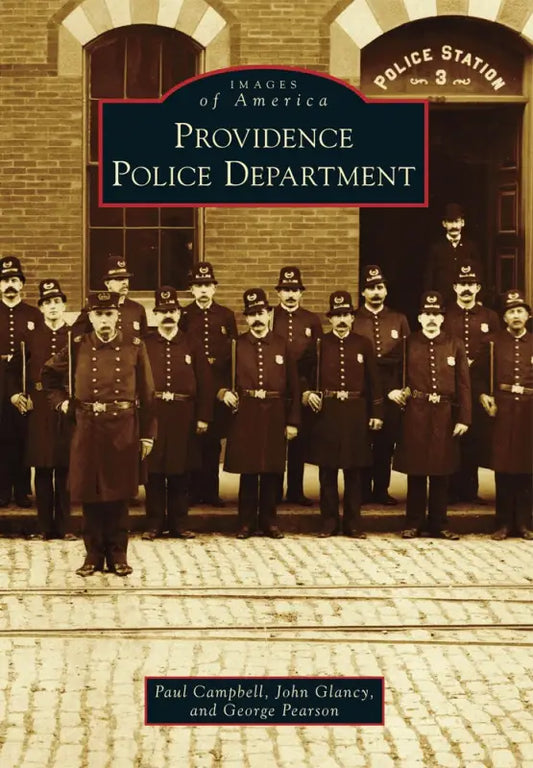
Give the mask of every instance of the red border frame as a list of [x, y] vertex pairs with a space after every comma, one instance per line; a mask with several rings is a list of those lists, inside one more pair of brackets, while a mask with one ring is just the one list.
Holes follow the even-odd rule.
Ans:
[[[427, 208], [429, 204], [429, 100], [422, 99], [367, 98], [357, 89], [344, 81], [331, 75], [304, 68], [276, 65], [264, 65], [251, 65], [222, 68], [197, 75], [178, 84], [161, 97], [154, 99], [100, 99], [98, 107], [98, 130], [99, 142], [98, 165], [99, 170], [98, 189], [98, 206], [104, 208], [134, 208], [138, 207], [191, 208], [215, 207], [226, 208], [307, 208], [312, 207], [341, 208]], [[270, 203], [171, 203], [163, 205], [159, 203], [103, 203], [103, 186], [101, 169], [103, 161], [102, 109], [104, 103], [162, 103], [173, 93], [192, 82], [206, 78], [216, 74], [268, 69], [309, 74], [331, 80], [353, 91], [366, 103], [424, 103], [424, 162], [425, 166], [424, 183], [424, 203], [418, 203]]]
[[[215, 726], [247, 727], [252, 726], [266, 727], [276, 726], [305, 727], [309, 726], [320, 727], [385, 726], [385, 676], [314, 676], [310, 675], [300, 676], [281, 676], [277, 675], [267, 676], [235, 676], [227, 675], [225, 676], [144, 676], [144, 725], [156, 727], [165, 726], [186, 726], [190, 727]], [[272, 722], [243, 723], [235, 722], [215, 722], [197, 723], [191, 722], [147, 723], [147, 680], [178, 680], [189, 681], [208, 680], [213, 681], [225, 679], [258, 681], [271, 679], [294, 680], [314, 680], [318, 681], [341, 680], [382, 680], [382, 721], [378, 723], [355, 722], [351, 723], [320, 723], [298, 722], [282, 722], [278, 723]]]

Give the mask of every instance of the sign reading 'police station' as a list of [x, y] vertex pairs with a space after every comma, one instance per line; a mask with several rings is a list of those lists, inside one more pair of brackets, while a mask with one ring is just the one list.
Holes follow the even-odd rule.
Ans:
[[332, 77], [302, 70], [271, 67], [250, 67], [216, 71], [184, 82], [160, 100], [101, 100], [99, 122], [100, 206], [302, 205], [427, 206], [427, 102], [368, 100], [347, 84]]

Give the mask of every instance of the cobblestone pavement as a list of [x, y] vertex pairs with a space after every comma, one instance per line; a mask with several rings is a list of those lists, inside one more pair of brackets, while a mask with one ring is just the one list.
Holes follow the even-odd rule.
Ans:
[[[105, 573], [83, 580], [73, 573], [82, 560], [83, 543], [0, 540], [0, 766], [4, 768], [219, 768], [334, 768], [367, 767], [533, 768], [533, 686], [531, 601], [533, 590], [532, 543], [519, 540], [493, 542], [486, 536], [467, 536], [456, 542], [422, 539], [407, 542], [390, 535], [372, 535], [365, 541], [336, 538], [328, 541], [298, 534], [279, 541], [257, 538], [242, 542], [229, 537], [206, 535], [190, 541], [162, 540], [151, 543], [133, 537], [128, 558], [136, 571], [127, 580]], [[385, 676], [385, 726], [248, 726], [149, 727], [144, 725], [144, 676], [275, 676], [292, 675]]]

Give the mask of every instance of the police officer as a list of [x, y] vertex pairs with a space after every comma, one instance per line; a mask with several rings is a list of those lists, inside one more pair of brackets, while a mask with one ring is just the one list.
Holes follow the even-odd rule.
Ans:
[[433, 290], [440, 293], [445, 307], [455, 300], [453, 288], [457, 273], [461, 265], [473, 263], [480, 282], [482, 282], [482, 270], [477, 245], [471, 240], [462, 236], [465, 223], [463, 208], [458, 203], [448, 203], [445, 208], [442, 225], [445, 231], [445, 236], [432, 244], [426, 266], [423, 283], [426, 291]]
[[148, 481], [146, 485], [146, 506], [149, 528], [141, 538], [151, 541], [162, 533], [167, 518], [170, 535], [184, 539], [194, 538], [194, 533], [187, 528], [188, 500], [188, 470], [200, 464], [200, 448], [197, 436], [205, 433], [212, 418], [214, 393], [211, 369], [202, 347], [192, 338], [179, 329], [180, 307], [176, 290], [172, 287], [164, 286], [155, 292], [154, 314], [158, 323], [157, 331], [148, 335], [145, 342], [154, 378], [157, 422], [157, 438], [148, 460]]
[[532, 510], [533, 468], [533, 336], [525, 327], [532, 310], [520, 290], [510, 290], [503, 295], [502, 305], [505, 328], [494, 335], [492, 351], [490, 341], [485, 344], [474, 367], [475, 389], [479, 391], [481, 404], [494, 421], [490, 466], [495, 470], [496, 494], [496, 523], [497, 529], [492, 538], [501, 541], [514, 532], [526, 539], [533, 539], [531, 516]]
[[[302, 307], [301, 302], [305, 286], [303, 285], [299, 268], [291, 266], [281, 268], [276, 289], [280, 302], [273, 310], [273, 331], [285, 339], [293, 356], [297, 362], [301, 384], [306, 380], [308, 372], [305, 370], [306, 352], [309, 347], [313, 346], [322, 333], [321, 321], [318, 315]], [[301, 430], [299, 435], [288, 443], [287, 460], [287, 483], [286, 502], [304, 506], [312, 506], [312, 500], [305, 497], [303, 487], [305, 442]], [[278, 498], [283, 497], [283, 476], [281, 476]]]
[[[448, 306], [442, 328], [444, 332], [461, 339], [464, 343], [469, 366], [474, 363], [484, 342], [488, 340], [500, 327], [498, 315], [492, 310], [483, 306], [477, 299], [481, 288], [480, 279], [476, 272], [476, 265], [467, 263], [460, 267], [453, 286], [456, 301]], [[472, 423], [468, 431], [460, 441], [460, 469], [450, 477], [449, 502], [460, 501], [485, 505], [487, 502], [478, 496], [478, 468], [484, 445], [487, 441], [487, 417], [478, 401], [474, 399], [472, 405]]]
[[[180, 323], [180, 327], [195, 339], [201, 347], [211, 368], [216, 392], [223, 387], [229, 374], [231, 339], [238, 337], [235, 316], [232, 310], [217, 303], [214, 299], [217, 283], [211, 262], [199, 262], [193, 267], [190, 277], [190, 290], [195, 300], [184, 308]], [[191, 474], [191, 500], [195, 503], [205, 503], [215, 507], [224, 507], [224, 501], [220, 498], [219, 487], [219, 469], [221, 449], [221, 439], [226, 436], [229, 420], [229, 412], [220, 401], [216, 401], [214, 409], [214, 417], [206, 432], [200, 437], [201, 453], [201, 467]]]
[[56, 279], [40, 281], [38, 304], [44, 317], [44, 323], [33, 331], [28, 340], [27, 349], [28, 360], [26, 381], [27, 387], [26, 393], [19, 390], [10, 398], [21, 413], [27, 412], [28, 432], [26, 459], [27, 466], [35, 466], [35, 493], [37, 509], [39, 532], [29, 537], [35, 539], [63, 538], [71, 541], [77, 539], [68, 529], [70, 510], [70, 501], [67, 486], [68, 463], [71, 423], [65, 416], [50, 408], [41, 380], [41, 368], [48, 359], [66, 346], [68, 338], [68, 326], [65, 321], [66, 297]]
[[[134, 274], [128, 270], [126, 260], [122, 257], [111, 253], [107, 259], [107, 269], [102, 279], [107, 291], [119, 294], [117, 330], [122, 332], [125, 339], [132, 337], [144, 338], [148, 330], [146, 312], [142, 304], [133, 300], [128, 297], [130, 281]], [[80, 313], [72, 328], [74, 335], [92, 332], [92, 325], [88, 315], [90, 311], [86, 306]]]
[[[69, 362], [68, 348], [62, 350], [46, 362], [42, 370], [43, 387], [49, 392], [51, 404], [65, 414], [74, 405], [76, 420], [70, 450], [70, 488], [72, 500], [82, 503], [84, 521], [85, 563], [76, 571], [82, 577], [103, 569], [105, 559], [109, 570], [124, 577], [133, 571], [127, 562], [128, 527], [128, 501], [138, 486], [139, 454], [143, 459], [151, 450], [156, 431], [153, 379], [145, 345], [138, 337], [130, 337], [129, 341], [117, 330], [119, 298], [117, 293], [102, 291], [90, 293], [87, 303], [93, 332], [74, 338], [72, 357]], [[66, 385], [72, 379], [72, 392]], [[72, 373], [69, 377], [69, 363]]]
[[253, 288], [244, 292], [244, 315], [250, 330], [240, 335], [236, 343], [236, 364], [230, 388], [220, 390], [219, 397], [234, 413], [229, 429], [224, 466], [226, 471], [241, 474], [238, 501], [239, 527], [237, 538], [246, 539], [259, 528], [270, 537], [278, 539], [284, 537], [277, 524], [276, 503], [279, 476], [285, 467], [286, 441], [296, 437], [300, 420], [300, 391], [296, 363], [285, 340], [269, 330], [269, 305], [264, 291], [260, 288]]
[[[353, 326], [353, 331], [369, 339], [373, 346], [376, 357], [382, 392], [386, 393], [395, 387], [401, 365], [403, 344], [410, 331], [407, 319], [402, 313], [396, 312], [385, 305], [387, 293], [387, 283], [379, 265], [367, 265], [362, 278], [362, 294], [365, 304], [356, 311]], [[388, 492], [391, 474], [391, 462], [399, 427], [399, 410], [388, 398], [384, 405], [384, 421], [382, 429], [372, 432], [372, 468], [363, 471], [363, 499], [385, 505], [394, 505], [398, 503]]]
[[318, 370], [319, 391], [305, 391], [302, 400], [316, 413], [310, 428], [307, 461], [319, 466], [321, 525], [320, 537], [327, 537], [339, 532], [339, 511], [338, 470], [343, 469], [345, 489], [344, 493], [342, 530], [345, 535], [355, 538], [366, 538], [361, 526], [361, 468], [371, 464], [370, 431], [382, 429], [383, 399], [372, 343], [365, 337], [351, 332], [354, 320], [354, 309], [350, 293], [340, 290], [330, 294], [328, 317], [333, 329], [322, 338], [320, 353], [315, 359]]
[[25, 282], [25, 278], [19, 259], [14, 256], [5, 256], [0, 261], [0, 507], [8, 507], [13, 495], [16, 504], [24, 509], [32, 506], [28, 494], [30, 483], [30, 474], [25, 465], [25, 457], [27, 434], [27, 421], [25, 413], [10, 402], [10, 395], [18, 390], [9, 386], [8, 378], [12, 376], [20, 377], [20, 367], [15, 368], [15, 363], [21, 361], [21, 342], [28, 342], [35, 329], [41, 326], [43, 321], [40, 311], [22, 300], [21, 295]]
[[[469, 370], [464, 344], [460, 339], [448, 335], [441, 330], [445, 312], [441, 295], [434, 290], [423, 294], [418, 318], [422, 329], [410, 335], [406, 344], [406, 387], [393, 390], [387, 396], [405, 409], [400, 439], [396, 449], [393, 465], [396, 470], [407, 474], [406, 524], [401, 537], [408, 539], [417, 537], [423, 529], [427, 502], [429, 533], [438, 538], [457, 539], [458, 535], [447, 527], [447, 498], [449, 478], [458, 465], [459, 455], [458, 438], [467, 432], [471, 419], [471, 394]], [[426, 492], [429, 477], [429, 500]]]

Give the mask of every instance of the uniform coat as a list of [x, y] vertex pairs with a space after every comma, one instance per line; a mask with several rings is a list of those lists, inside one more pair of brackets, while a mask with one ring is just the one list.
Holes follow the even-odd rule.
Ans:
[[[445, 332], [462, 340], [464, 344], [468, 361], [470, 368], [477, 358], [483, 345], [500, 329], [500, 321], [496, 312], [478, 303], [471, 309], [465, 310], [455, 303], [447, 310], [442, 328]], [[461, 437], [460, 445], [461, 449], [461, 461], [463, 465], [475, 465], [477, 474], [477, 466], [484, 463], [488, 447], [491, 443], [492, 422], [481, 406], [477, 398], [472, 398], [472, 424], [467, 433]], [[472, 487], [473, 496], [477, 491], [477, 482], [476, 487]]]
[[28, 391], [33, 403], [33, 409], [27, 414], [28, 424], [28, 435], [26, 455], [27, 466], [54, 468], [68, 466], [72, 420], [61, 414], [51, 407], [46, 392], [42, 389], [41, 370], [46, 361], [66, 346], [69, 326], [65, 325], [56, 330], [52, 330], [45, 324], [33, 333], [28, 343]]
[[457, 275], [462, 265], [473, 264], [479, 282], [482, 283], [482, 268], [479, 257], [478, 249], [475, 243], [469, 239], [461, 238], [457, 246], [453, 246], [445, 235], [431, 246], [425, 270], [423, 281], [423, 289], [438, 291], [441, 295], [445, 305], [453, 303], [455, 299], [455, 294], [453, 290], [453, 285], [457, 279]]
[[[270, 331], [264, 338], [258, 339], [249, 331], [238, 337], [236, 356], [236, 385], [240, 399], [238, 411], [232, 417], [228, 435], [224, 467], [228, 472], [244, 474], [271, 473], [281, 474], [284, 470], [286, 449], [285, 426], [298, 426], [300, 422], [300, 391], [296, 363], [283, 339]], [[248, 397], [242, 393], [246, 390], [265, 390], [279, 392], [281, 397], [263, 399]]]
[[[524, 474], [531, 474], [533, 470], [533, 395], [515, 393], [501, 390], [500, 385], [518, 385], [533, 389], [533, 336], [528, 331], [518, 339], [507, 330], [503, 330], [494, 335], [494, 395], [497, 407], [497, 414], [492, 420], [494, 424], [490, 460], [485, 463], [497, 473]], [[481, 394], [490, 394], [490, 383], [489, 342], [487, 342], [480, 353], [473, 369], [474, 390], [476, 398]]]
[[[154, 438], [156, 434], [153, 393], [154, 389], [152, 373], [144, 343], [138, 337], [126, 342], [120, 332], [110, 342], [102, 342], [93, 332], [74, 338], [73, 347], [74, 394], [76, 405], [76, 421], [70, 450], [70, 488], [72, 500], [85, 503], [114, 502], [131, 498], [137, 493], [139, 472], [140, 438]], [[50, 392], [51, 404], [55, 407], [68, 397], [65, 385], [68, 374], [68, 351], [64, 349], [46, 362], [42, 370], [43, 387]], [[82, 410], [79, 404], [85, 402], [111, 402], [116, 401], [138, 402], [138, 407], [101, 413]]]
[[441, 332], [435, 339], [429, 339], [419, 330], [407, 339], [406, 384], [412, 391], [445, 395], [450, 401], [431, 402], [427, 399], [409, 398], [404, 412], [401, 435], [396, 451], [393, 465], [396, 470], [411, 475], [451, 475], [457, 467], [459, 458], [459, 438], [452, 436], [455, 423], [471, 424], [471, 396], [470, 379], [466, 354], [462, 341]]
[[322, 339], [319, 381], [321, 391], [347, 391], [358, 392], [362, 395], [356, 399], [341, 399], [324, 397], [320, 413], [310, 415], [308, 441], [307, 462], [324, 467], [345, 469], [366, 466], [371, 463], [370, 433], [368, 423], [370, 418], [383, 418], [383, 399], [374, 352], [370, 341], [356, 333], [351, 333], [342, 340], [330, 331]]
[[[194, 301], [183, 310], [180, 320], [180, 328], [192, 338], [203, 352], [210, 366], [211, 370], [215, 395], [222, 388], [227, 387], [230, 376], [231, 354], [231, 340], [237, 337], [237, 329], [235, 317], [233, 311], [213, 301], [209, 307], [204, 310]], [[221, 402], [215, 402], [214, 418], [209, 430], [210, 435], [218, 439], [226, 435], [229, 423], [229, 410]]]
[[399, 410], [391, 401], [386, 398], [386, 394], [397, 386], [398, 379], [401, 375], [403, 340], [409, 335], [410, 331], [407, 319], [404, 315], [385, 306], [380, 312], [375, 313], [362, 306], [355, 314], [352, 330], [371, 341], [376, 357], [378, 373], [382, 392], [384, 396], [384, 423], [382, 429], [373, 436], [386, 439], [393, 443], [398, 438], [399, 420]]
[[27, 440], [27, 416], [19, 413], [10, 401], [10, 395], [21, 390], [23, 385], [20, 378], [21, 340], [28, 344], [32, 334], [43, 325], [43, 317], [40, 310], [22, 301], [13, 307], [9, 307], [0, 299], [0, 501], [8, 502], [14, 489], [15, 500], [24, 498], [29, 491], [30, 480], [29, 473], [25, 466], [25, 455]]
[[[143, 305], [126, 297], [123, 302], [119, 304], [118, 310], [119, 314], [117, 325], [117, 330], [122, 332], [125, 340], [129, 340], [133, 337], [139, 337], [144, 338], [148, 331], [146, 312]], [[84, 307], [72, 327], [74, 336], [92, 332], [92, 327], [89, 317], [89, 311]]]
[[305, 361], [309, 359], [305, 354], [308, 348], [316, 343], [316, 339], [322, 337], [322, 325], [318, 315], [302, 307], [298, 307], [294, 312], [289, 312], [279, 305], [273, 309], [273, 332], [285, 339], [288, 344], [292, 356], [296, 359], [300, 376], [306, 376]]
[[179, 331], [170, 341], [156, 331], [146, 338], [145, 343], [153, 374], [155, 390], [159, 392], [167, 391], [190, 396], [188, 400], [155, 400], [155, 410], [157, 421], [157, 439], [147, 460], [149, 473], [180, 474], [197, 467], [200, 462], [199, 443], [195, 425], [198, 420], [208, 422], [212, 419], [214, 392], [211, 368], [201, 348], [185, 333]]

